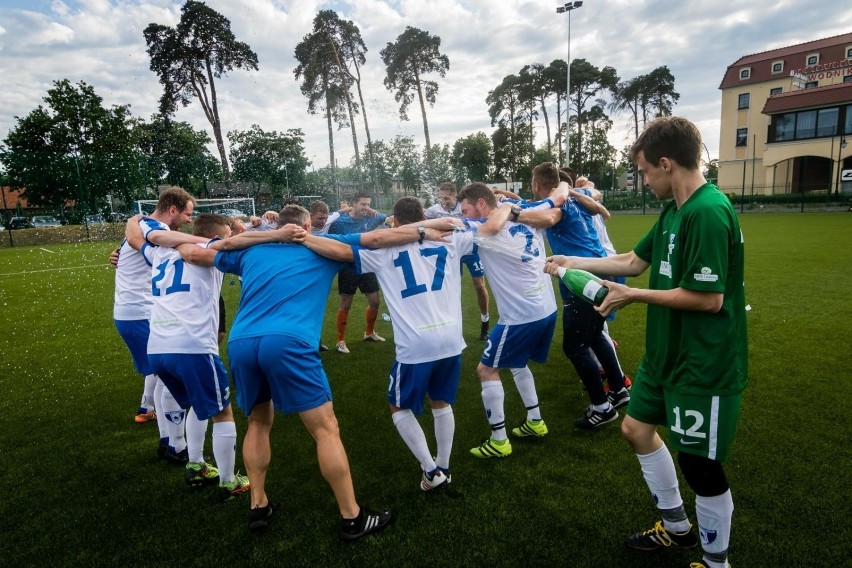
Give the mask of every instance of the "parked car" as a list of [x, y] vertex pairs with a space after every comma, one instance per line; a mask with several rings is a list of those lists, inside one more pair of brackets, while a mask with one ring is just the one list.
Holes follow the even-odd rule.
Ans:
[[224, 209], [220, 209], [213, 212], [213, 213], [227, 217], [244, 218], [249, 216], [247, 214], [237, 209], [232, 209], [226, 208]]
[[5, 225], [7, 229], [16, 229], [33, 228], [34, 226], [32, 222], [29, 218], [20, 216], [16, 216], [11, 218], [9, 222]]
[[60, 227], [61, 223], [58, 219], [52, 216], [34, 216], [32, 220], [34, 227], [39, 228]]
[[106, 222], [101, 214], [92, 214], [90, 215], [86, 215], [85, 219], [86, 223], [90, 225], [101, 224], [105, 224]]

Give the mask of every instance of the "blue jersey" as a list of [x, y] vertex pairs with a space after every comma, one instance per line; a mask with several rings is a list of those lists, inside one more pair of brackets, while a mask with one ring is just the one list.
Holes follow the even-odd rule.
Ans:
[[[290, 335], [301, 338], [313, 345], [319, 344], [326, 303], [333, 279], [340, 269], [352, 265], [323, 258], [302, 245], [283, 243], [271, 243], [251, 247], [244, 250], [218, 253], [215, 258], [215, 266], [222, 271], [242, 276], [242, 291], [238, 311], [230, 333], [230, 340], [277, 334]], [[348, 245], [359, 245], [360, 234], [335, 238]]]
[[385, 222], [387, 216], [380, 213], [373, 217], [352, 218], [349, 213], [344, 213], [329, 227], [328, 234], [344, 235], [367, 232], [377, 228]]

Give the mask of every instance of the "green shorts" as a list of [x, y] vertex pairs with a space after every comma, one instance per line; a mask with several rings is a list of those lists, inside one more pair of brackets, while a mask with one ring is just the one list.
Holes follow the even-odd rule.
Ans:
[[638, 421], [650, 424], [666, 425], [670, 431], [669, 445], [672, 449], [705, 457], [722, 462], [727, 460], [734, 437], [742, 400], [742, 394], [725, 396], [681, 394], [673, 392], [643, 372], [641, 368], [633, 382], [627, 414]]

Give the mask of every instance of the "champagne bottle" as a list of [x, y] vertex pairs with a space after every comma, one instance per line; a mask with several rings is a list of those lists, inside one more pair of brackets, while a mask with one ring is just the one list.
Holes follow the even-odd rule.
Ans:
[[559, 277], [571, 292], [596, 306], [600, 306], [610, 290], [600, 282], [602, 280], [593, 274], [583, 270], [575, 269], [567, 269], [563, 267], [559, 267], [557, 271]]

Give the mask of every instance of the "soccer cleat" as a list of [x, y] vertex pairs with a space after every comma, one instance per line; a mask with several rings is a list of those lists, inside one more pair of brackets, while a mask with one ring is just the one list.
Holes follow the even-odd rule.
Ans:
[[425, 493], [445, 486], [450, 483], [448, 478], [440, 468], [436, 468], [433, 472], [428, 473], [424, 471], [421, 478], [420, 487]]
[[186, 466], [185, 478], [186, 482], [189, 487], [200, 487], [204, 485], [212, 484], [218, 482], [219, 478], [219, 472], [217, 468], [205, 462], [188, 462]]
[[159, 457], [164, 460], [172, 464], [184, 466], [189, 463], [188, 454], [188, 450], [185, 448], [179, 452], [175, 452], [167, 445], [159, 445], [157, 452]]
[[614, 409], [615, 408], [619, 408], [628, 404], [630, 400], [630, 393], [626, 387], [623, 387], [619, 392], [615, 393], [610, 390], [607, 394], [607, 398]]
[[247, 476], [236, 474], [233, 482], [220, 482], [219, 487], [219, 499], [223, 502], [230, 500], [242, 493], [248, 491], [250, 488], [250, 484]]
[[362, 506], [357, 517], [353, 519], [341, 519], [341, 537], [345, 540], [352, 541], [385, 528], [393, 519], [391, 511], [387, 508], [376, 512], [370, 509]]
[[494, 458], [504, 458], [512, 453], [511, 443], [507, 440], [501, 442], [488, 438], [479, 446], [471, 449], [470, 453], [476, 457], [481, 459]]
[[634, 533], [628, 537], [625, 543], [628, 547], [640, 550], [650, 551], [668, 547], [691, 548], [697, 545], [698, 541], [691, 526], [685, 533], [668, 532], [664, 527], [662, 521], [657, 521], [654, 527], [646, 531]]
[[489, 335], [489, 323], [490, 322], [486, 321], [485, 322], [481, 322], [481, 327], [480, 340], [487, 340]]
[[329, 351], [329, 347], [324, 344], [320, 343], [319, 347], [319, 351], [322, 352], [324, 352]]
[[386, 340], [375, 332], [373, 332], [373, 333], [369, 335], [365, 333], [363, 337], [364, 341], [373, 342], [385, 342]]
[[582, 417], [574, 422], [576, 426], [585, 429], [593, 429], [617, 419], [619, 415], [615, 408], [613, 407], [606, 411], [601, 412], [596, 410], [590, 405]]
[[543, 420], [527, 420], [518, 427], [512, 429], [512, 434], [518, 437], [542, 437], [548, 434], [548, 428]]
[[340, 341], [336, 343], [336, 348], [335, 348], [337, 352], [345, 354], [349, 354], [350, 352], [347, 346], [346, 345], [345, 341]]
[[[605, 372], [601, 369], [602, 379], [604, 382], [604, 392], [609, 394], [610, 388], [608, 382], [605, 377]], [[630, 377], [625, 374], [624, 377], [624, 388], [631, 389], [632, 385], [632, 381], [631, 381]]]
[[266, 507], [256, 507], [250, 510], [249, 530], [254, 533], [258, 533], [264, 530], [268, 527], [269, 519], [278, 507], [278, 505], [271, 501], [269, 501]]
[[[703, 561], [701, 562], [694, 562], [690, 563], [689, 568], [708, 568], [708, 567]], [[727, 568], [732, 568], [731, 564], [726, 562], [726, 564]]]
[[157, 421], [156, 412], [153, 410], [148, 410], [143, 408], [139, 408], [135, 416], [134, 421], [139, 424], [146, 423], [150, 421]]

